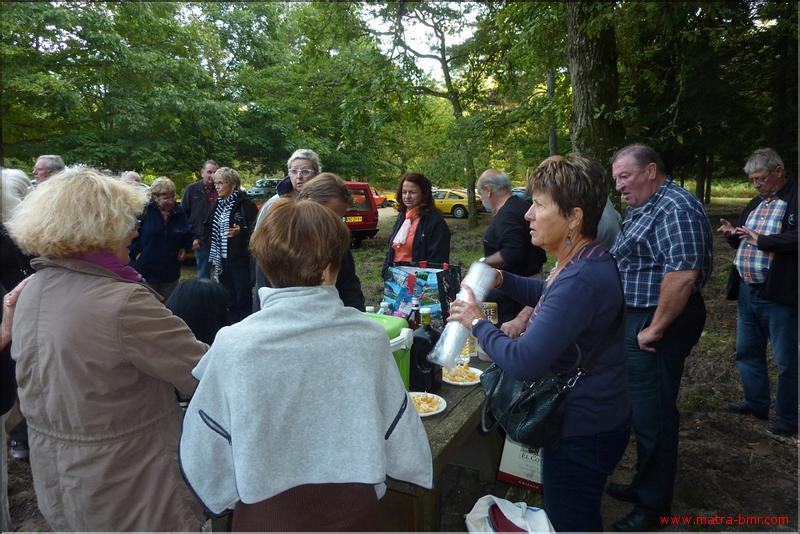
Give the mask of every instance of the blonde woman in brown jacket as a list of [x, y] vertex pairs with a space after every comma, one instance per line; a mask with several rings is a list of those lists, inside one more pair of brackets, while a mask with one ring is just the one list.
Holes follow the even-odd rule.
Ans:
[[176, 457], [182, 415], [173, 389], [191, 395], [197, 383], [190, 373], [208, 347], [195, 339], [186, 325], [163, 306], [158, 296], [141, 282], [139, 274], [128, 265], [128, 247], [136, 235], [137, 216], [147, 200], [141, 190], [85, 167], [62, 172], [39, 186], [17, 209], [6, 227], [21, 248], [39, 257], [31, 263], [37, 272], [17, 301], [12, 334], [21, 409], [29, 424], [30, 461], [39, 508], [54, 531], [199, 531], [205, 517], [181, 477]]

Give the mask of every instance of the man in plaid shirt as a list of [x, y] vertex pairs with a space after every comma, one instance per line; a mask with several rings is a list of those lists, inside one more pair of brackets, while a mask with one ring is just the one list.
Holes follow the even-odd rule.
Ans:
[[625, 347], [628, 361], [629, 391], [632, 404], [632, 424], [637, 437], [637, 471], [630, 485], [609, 483], [607, 491], [611, 496], [634, 504], [633, 511], [613, 525], [617, 531], [646, 531], [659, 527], [659, 516], [670, 515], [677, 461], [679, 418], [676, 401], [685, 361], [702, 332], [707, 312], [700, 291], [710, 276], [712, 267], [712, 231], [704, 208], [696, 198], [667, 177], [661, 157], [650, 146], [635, 144], [621, 149], [612, 158], [612, 171], [617, 189], [628, 206], [623, 228], [611, 250], [617, 260], [626, 299]]
[[744, 169], [759, 194], [746, 207], [735, 226], [722, 218], [719, 230], [737, 251], [732, 267], [728, 287], [728, 298], [738, 302], [736, 361], [744, 389], [744, 402], [727, 406], [727, 411], [768, 419], [770, 403], [770, 385], [766, 356], [766, 346], [769, 339], [778, 373], [776, 399], [776, 418], [768, 428], [771, 433], [784, 436], [797, 435], [798, 417], [798, 376], [797, 281], [798, 261], [797, 186], [795, 181], [786, 179], [782, 159], [773, 149], [757, 149], [749, 158]]

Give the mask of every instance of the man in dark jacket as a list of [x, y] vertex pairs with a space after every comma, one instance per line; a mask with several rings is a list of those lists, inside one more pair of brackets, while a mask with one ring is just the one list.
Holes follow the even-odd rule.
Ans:
[[767, 428], [771, 433], [784, 436], [797, 435], [798, 417], [798, 373], [797, 284], [798, 262], [797, 185], [794, 180], [787, 180], [782, 160], [774, 150], [765, 147], [752, 153], [743, 169], [759, 194], [746, 207], [735, 226], [723, 218], [719, 230], [737, 251], [731, 270], [727, 298], [738, 301], [736, 360], [744, 388], [744, 402], [726, 406], [730, 412], [754, 416], [765, 421], [768, 417], [770, 404], [769, 379], [766, 357], [766, 344], [770, 340], [774, 360], [778, 371], [776, 401], [776, 420]]
[[[540, 273], [547, 255], [542, 249], [532, 244], [530, 234], [529, 224], [524, 218], [526, 213], [531, 206], [530, 202], [512, 194], [510, 180], [507, 174], [495, 169], [488, 169], [481, 174], [477, 184], [478, 191], [481, 195], [482, 203], [493, 215], [483, 237], [484, 262], [497, 269], [502, 269], [521, 276], [530, 276]], [[498, 302], [498, 317], [500, 325], [512, 319], [522, 310], [523, 306], [493, 289], [484, 300]]]
[[218, 196], [213, 184], [212, 177], [219, 166], [214, 160], [207, 160], [200, 169], [201, 179], [187, 187], [184, 192], [181, 203], [191, 225], [194, 235], [193, 247], [197, 268], [197, 278], [210, 278], [209, 260], [210, 242], [210, 225], [209, 220], [214, 211]]

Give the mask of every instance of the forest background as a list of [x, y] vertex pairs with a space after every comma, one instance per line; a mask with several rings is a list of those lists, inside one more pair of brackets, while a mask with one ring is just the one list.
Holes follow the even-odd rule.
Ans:
[[[260, 177], [283, 177], [286, 159], [296, 147], [312, 148], [320, 154], [324, 167], [349, 180], [364, 180], [392, 190], [403, 172], [414, 169], [427, 174], [435, 185], [473, 188], [476, 174], [490, 166], [507, 170], [518, 184], [546, 155], [578, 149], [604, 160], [625, 142], [642, 141], [657, 147], [676, 180], [692, 179], [697, 195], [709, 202], [711, 182], [732, 177], [743, 182], [742, 161], [758, 146], [772, 146], [783, 156], [790, 174], [797, 175], [797, 2], [736, 0], [725, 2], [197, 2], [2, 2], [0, 16], [2, 31], [2, 165], [30, 170], [38, 154], [60, 153], [69, 164], [87, 164], [116, 173], [130, 168], [143, 173], [148, 181], [161, 174], [171, 177], [182, 191], [207, 157], [240, 170], [248, 184]], [[419, 59], [435, 66], [432, 71], [419, 67]]]

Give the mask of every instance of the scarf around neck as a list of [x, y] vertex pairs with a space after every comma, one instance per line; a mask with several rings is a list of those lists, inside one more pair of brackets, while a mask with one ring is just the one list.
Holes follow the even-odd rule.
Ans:
[[143, 278], [141, 274], [129, 265], [124, 265], [115, 254], [107, 251], [102, 251], [93, 253], [77, 254], [74, 258], [97, 265], [113, 272], [124, 279], [136, 282], [142, 282]]
[[228, 234], [230, 227], [230, 216], [233, 206], [239, 198], [240, 190], [235, 190], [226, 198], [219, 198], [213, 217], [213, 223], [211, 235], [210, 260], [214, 265], [217, 279], [222, 271], [222, 260], [227, 258]]
[[405, 215], [405, 219], [397, 233], [393, 241], [393, 246], [397, 248], [404, 245], [406, 243], [411, 226], [414, 219], [419, 218], [419, 208], [414, 208], [407, 211]]

